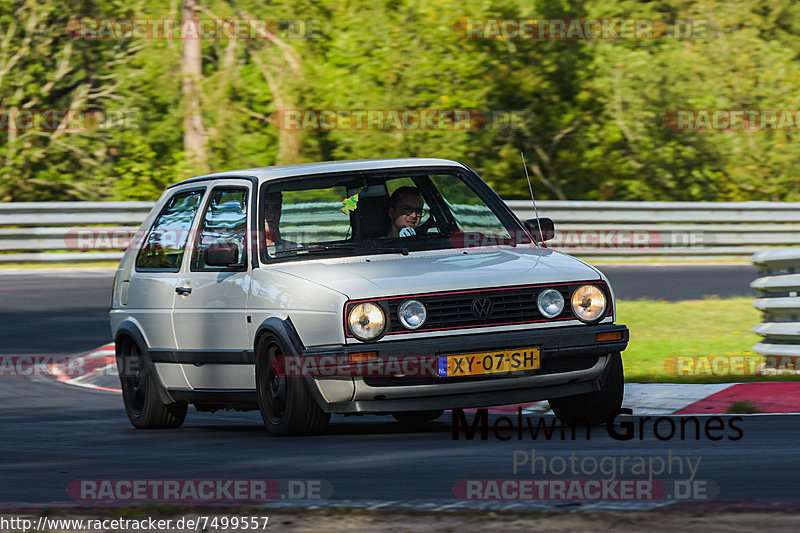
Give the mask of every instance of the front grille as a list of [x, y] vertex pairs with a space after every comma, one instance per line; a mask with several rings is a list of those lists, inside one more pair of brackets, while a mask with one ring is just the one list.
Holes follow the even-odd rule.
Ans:
[[[497, 325], [566, 320], [575, 318], [570, 303], [571, 292], [584, 283], [573, 283], [550, 286], [535, 286], [504, 288], [475, 291], [461, 291], [448, 293], [430, 294], [389, 299], [387, 302], [390, 315], [390, 328], [387, 334], [408, 332], [399, 321], [397, 311], [401, 303], [410, 297], [420, 301], [427, 307], [427, 322], [418, 331], [422, 331], [489, 326]], [[558, 290], [565, 299], [565, 307], [561, 314], [551, 319], [544, 317], [537, 308], [537, 298], [540, 292], [551, 288]], [[479, 317], [473, 311], [473, 303], [477, 300], [489, 301], [493, 312], [487, 316]], [[601, 288], [605, 288], [602, 284], [598, 284]]]
[[589, 369], [597, 363], [598, 355], [563, 356], [550, 357], [543, 355], [541, 361], [541, 365], [539, 369], [509, 374], [492, 374], [451, 378], [443, 378], [424, 376], [400, 377], [384, 376], [378, 377], [366, 375], [363, 379], [366, 384], [372, 387], [388, 387], [434, 385], [450, 383], [474, 382], [515, 377], [522, 377], [534, 375], [543, 375]]

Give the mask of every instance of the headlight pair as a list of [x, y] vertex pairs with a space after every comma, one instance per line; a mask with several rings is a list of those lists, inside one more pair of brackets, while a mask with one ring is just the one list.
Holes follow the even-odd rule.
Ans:
[[[387, 326], [387, 314], [381, 306], [374, 302], [363, 302], [352, 307], [348, 313], [347, 320], [350, 332], [358, 339], [362, 341], [371, 341], [382, 335]], [[573, 312], [579, 320], [589, 323], [595, 322], [602, 317], [607, 307], [607, 299], [604, 292], [594, 285], [581, 285], [573, 292], [570, 299]], [[408, 330], [415, 330], [421, 327], [427, 320], [427, 311], [425, 305], [418, 300], [410, 299], [401, 303], [397, 310], [399, 322]], [[542, 316], [549, 318], [555, 318], [563, 312], [565, 305], [564, 296], [557, 290], [552, 288], [541, 291], [537, 298], [537, 307]]]
[[[350, 330], [357, 339], [364, 341], [373, 340], [382, 334], [386, 326], [387, 318], [383, 308], [373, 302], [364, 302], [356, 305], [349, 311], [347, 319]], [[417, 300], [406, 300], [398, 307], [398, 319], [403, 326], [411, 331], [423, 326], [427, 318], [427, 311], [423, 303]]]
[[[599, 319], [605, 311], [607, 303], [605, 294], [597, 287], [593, 285], [581, 285], [572, 293], [571, 302], [572, 310], [577, 318], [585, 322], [593, 322]], [[547, 318], [554, 318], [563, 312], [565, 301], [561, 293], [554, 289], [545, 289], [537, 296], [537, 306], [540, 313]]]

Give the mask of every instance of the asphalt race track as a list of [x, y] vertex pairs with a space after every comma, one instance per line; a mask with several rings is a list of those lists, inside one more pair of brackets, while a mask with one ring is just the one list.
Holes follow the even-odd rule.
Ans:
[[[435, 422], [413, 429], [404, 429], [387, 416], [335, 417], [328, 435], [300, 438], [277, 438], [267, 435], [257, 413], [200, 414], [191, 410], [184, 426], [177, 430], [145, 431], [133, 429], [126, 418], [119, 395], [22, 378], [6, 379], [0, 388], [0, 415], [4, 434], [0, 464], [0, 503], [78, 503], [67, 497], [66, 488], [72, 480], [84, 479], [273, 479], [316, 480], [333, 489], [332, 499], [291, 502], [303, 505], [350, 503], [360, 506], [381, 505], [445, 508], [475, 506], [475, 502], [460, 501], [453, 496], [453, 484], [460, 479], [531, 478], [529, 466], [520, 466], [516, 476], [513, 472], [513, 450], [550, 459], [554, 456], [602, 459], [607, 456], [681, 456], [699, 462], [695, 479], [720, 487], [716, 501], [800, 501], [800, 465], [796, 460], [796, 435], [800, 434], [800, 417], [788, 415], [747, 416], [738, 424], [744, 436], [737, 441], [686, 440], [660, 441], [645, 430], [645, 440], [615, 441], [601, 428], [594, 428], [589, 440], [579, 431], [575, 440], [531, 440], [529, 435], [507, 441], [452, 439], [449, 412]], [[722, 416], [726, 429], [731, 416]], [[737, 436], [727, 430], [721, 434]]]
[[[694, 480], [701, 482], [715, 502], [757, 502], [767, 508], [777, 502], [796, 507], [800, 499], [800, 464], [796, 459], [797, 436], [800, 432], [800, 417], [793, 415], [746, 415], [740, 420], [721, 414], [722, 439], [696, 438], [659, 440], [652, 431], [653, 420], [642, 422], [638, 416], [624, 419], [644, 428], [642, 440], [614, 440], [603, 428], [593, 428], [589, 440], [581, 430], [574, 438], [532, 439], [528, 432], [504, 441], [489, 435], [489, 440], [452, 439], [450, 412], [433, 423], [407, 428], [385, 416], [334, 417], [328, 434], [303, 438], [277, 438], [267, 435], [257, 412], [196, 413], [192, 408], [181, 430], [139, 431], [129, 425], [119, 394], [72, 387], [39, 377], [4, 377], [0, 379], [0, 452], [0, 506], [81, 504], [67, 493], [67, 486], [76, 480], [264, 479], [320, 482], [324, 498], [275, 500], [278, 505], [320, 506], [343, 504], [367, 507], [459, 508], [532, 506], [528, 503], [462, 501], [452, 493], [457, 480], [537, 478], [566, 479], [576, 476], [552, 471], [550, 476], [531, 475], [530, 462], [513, 472], [513, 456], [531, 455], [551, 461], [568, 460], [572, 453], [578, 463], [636, 457], [699, 460]], [[91, 350], [109, 341], [107, 311], [112, 273], [111, 269], [87, 270], [0, 271], [0, 333], [2, 354], [72, 354]], [[678, 299], [706, 295], [753, 296], [748, 286], [758, 273], [748, 265], [690, 266], [614, 266], [602, 267], [616, 287], [617, 297]], [[541, 505], [553, 507], [652, 508], [676, 501], [677, 493], [672, 500], [598, 503], [557, 502]], [[680, 476], [676, 469], [672, 474], [654, 475], [655, 480], [689, 479], [688, 469]], [[729, 440], [732, 424], [741, 429], [741, 438]], [[553, 418], [527, 415], [533, 424]], [[615, 474], [617, 479], [633, 477], [629, 470]], [[489, 414], [490, 427], [501, 414]], [[671, 416], [672, 423], [679, 425], [682, 417]], [[701, 426], [711, 419], [699, 416]], [[590, 478], [609, 478], [598, 472]]]

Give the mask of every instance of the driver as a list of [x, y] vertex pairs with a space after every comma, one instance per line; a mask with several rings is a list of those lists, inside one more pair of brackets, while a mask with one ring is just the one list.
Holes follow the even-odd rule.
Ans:
[[420, 192], [416, 187], [404, 186], [395, 190], [389, 198], [388, 215], [392, 227], [386, 237], [399, 237], [400, 233], [403, 228], [411, 228], [411, 235], [414, 235], [413, 229], [419, 226], [420, 222], [426, 211], [423, 207], [424, 201]]

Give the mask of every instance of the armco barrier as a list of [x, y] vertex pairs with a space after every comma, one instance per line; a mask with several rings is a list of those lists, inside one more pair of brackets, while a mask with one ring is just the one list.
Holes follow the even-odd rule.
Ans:
[[[693, 202], [601, 202], [543, 201], [538, 203], [539, 215], [552, 218], [556, 224], [556, 237], [548, 246], [592, 261], [605, 260], [623, 261], [644, 259], [670, 261], [747, 260], [755, 253], [777, 247], [800, 246], [800, 203], [765, 202], [719, 203]], [[47, 203], [0, 203], [0, 262], [41, 261], [46, 262], [116, 260], [151, 207], [151, 202], [51, 202]], [[508, 201], [509, 205], [521, 219], [532, 218], [534, 212], [530, 201]], [[298, 219], [315, 217], [312, 203], [293, 214]], [[468, 217], [469, 206], [463, 206]]]
[[[726, 260], [747, 261], [755, 253], [779, 246], [800, 246], [800, 203], [776, 202], [616, 202], [549, 201], [537, 203], [540, 216], [551, 217], [556, 223], [557, 237], [547, 246], [590, 260], [609, 260], [620, 261], [650, 259], [669, 261], [709, 261]], [[508, 201], [509, 205], [521, 219], [533, 218], [534, 212], [531, 201]]]
[[752, 330], [765, 338], [755, 346], [753, 350], [766, 356], [768, 361], [773, 361], [774, 366], [767, 363], [768, 370], [771, 366], [776, 371], [797, 372], [797, 362], [800, 357], [800, 295], [800, 248], [787, 248], [757, 253], [752, 258], [753, 263], [759, 267], [763, 276], [753, 281], [750, 286], [759, 291], [760, 297], [754, 301], [752, 305], [764, 313], [763, 321]]

